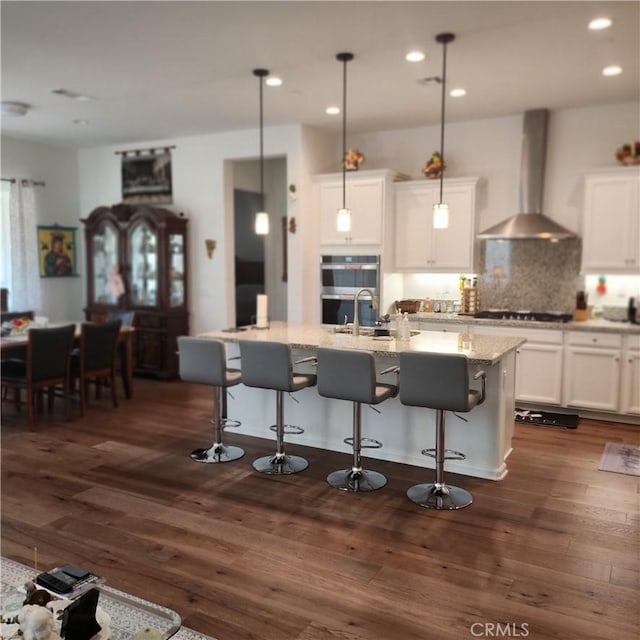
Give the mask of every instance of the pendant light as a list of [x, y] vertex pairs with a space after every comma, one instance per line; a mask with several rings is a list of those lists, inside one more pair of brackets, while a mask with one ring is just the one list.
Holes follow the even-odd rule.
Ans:
[[260, 149], [260, 210], [255, 217], [255, 233], [258, 235], [269, 235], [269, 214], [265, 211], [264, 186], [264, 165], [263, 142], [263, 89], [264, 79], [270, 72], [265, 69], [254, 69], [253, 74], [257, 77], [259, 82], [259, 127]]
[[336, 54], [336, 58], [343, 63], [343, 82], [342, 135], [343, 148], [342, 159], [342, 207], [338, 209], [336, 223], [338, 232], [345, 232], [347, 233], [351, 231], [351, 210], [346, 207], [346, 165], [345, 161], [346, 155], [346, 126], [347, 104], [347, 63], [355, 57], [352, 53], [345, 52]]
[[449, 218], [448, 205], [443, 202], [443, 184], [445, 164], [444, 147], [445, 115], [446, 79], [446, 64], [447, 44], [451, 42], [455, 39], [455, 35], [451, 33], [441, 33], [436, 36], [436, 41], [443, 45], [443, 50], [442, 75], [440, 80], [442, 92], [441, 99], [441, 124], [440, 147], [440, 155], [441, 163], [439, 197], [439, 202], [433, 206], [433, 228], [438, 229], [446, 229], [449, 225]]

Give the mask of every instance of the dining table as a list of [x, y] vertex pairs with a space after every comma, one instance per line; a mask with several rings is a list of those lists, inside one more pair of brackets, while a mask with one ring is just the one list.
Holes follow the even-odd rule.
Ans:
[[[130, 326], [124, 326], [120, 327], [119, 342], [120, 371], [126, 399], [131, 399], [133, 395], [133, 341], [135, 333], [135, 328]], [[15, 354], [24, 353], [28, 343], [28, 328], [27, 330], [9, 335], [0, 337], [0, 354], [2, 358], [6, 358], [15, 357]], [[68, 321], [70, 322], [62, 322], [48, 323], [47, 327], [59, 326], [69, 324], [75, 324], [75, 330], [74, 345], [79, 346], [82, 322]]]

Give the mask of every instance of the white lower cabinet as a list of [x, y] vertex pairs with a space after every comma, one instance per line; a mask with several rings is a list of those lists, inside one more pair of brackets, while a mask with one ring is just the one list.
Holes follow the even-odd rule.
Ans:
[[622, 366], [621, 401], [621, 413], [630, 414], [640, 415], [640, 336], [627, 336], [625, 348], [623, 353]]
[[563, 332], [554, 330], [506, 327], [502, 328], [497, 327], [473, 326], [473, 332], [477, 334], [523, 336], [528, 340], [516, 350], [516, 371], [515, 396], [517, 401], [558, 405], [562, 402], [563, 340]]
[[620, 380], [622, 339], [620, 335], [570, 331], [567, 334], [567, 345], [565, 351], [564, 391], [563, 398], [565, 406], [618, 412], [620, 408]]

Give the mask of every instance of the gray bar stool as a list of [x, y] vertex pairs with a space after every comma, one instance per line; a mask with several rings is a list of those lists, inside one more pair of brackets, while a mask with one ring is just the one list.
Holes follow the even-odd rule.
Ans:
[[[386, 477], [379, 472], [362, 469], [361, 448], [379, 448], [383, 445], [379, 441], [362, 437], [361, 418], [361, 404], [376, 405], [387, 399], [397, 395], [398, 387], [394, 385], [377, 383], [374, 356], [369, 352], [344, 349], [318, 348], [317, 352], [318, 380], [318, 392], [323, 397], [353, 401], [353, 434], [351, 438], [346, 438], [344, 442], [353, 446], [353, 458], [351, 468], [333, 472], [327, 478], [327, 482], [335, 488], [355, 492], [372, 491], [383, 487], [387, 481]], [[393, 367], [382, 372], [387, 373], [398, 369]]]
[[401, 352], [399, 356], [400, 370], [400, 400], [403, 405], [436, 409], [436, 446], [432, 449], [423, 449], [422, 454], [435, 458], [436, 479], [434, 483], [419, 484], [410, 487], [406, 494], [412, 501], [426, 508], [441, 509], [459, 509], [470, 505], [473, 499], [470, 493], [464, 489], [446, 484], [444, 478], [444, 462], [449, 459], [463, 460], [467, 457], [463, 453], [445, 449], [445, 411], [468, 412], [485, 400], [485, 371], [479, 371], [474, 376], [474, 380], [482, 379], [481, 391], [469, 388], [468, 360], [463, 354], [453, 354], [449, 355], [433, 353]]
[[316, 385], [316, 374], [294, 374], [289, 345], [276, 342], [239, 341], [241, 357], [242, 381], [245, 386], [272, 390], [276, 390], [276, 424], [270, 427], [276, 434], [276, 452], [272, 455], [264, 456], [254, 460], [253, 466], [256, 471], [268, 474], [291, 474], [304, 470], [308, 465], [308, 461], [302, 457], [286, 454], [284, 446], [284, 435], [303, 433], [303, 429], [297, 426], [284, 424], [284, 392], [290, 393]]
[[212, 386], [214, 391], [214, 399], [213, 414], [211, 420], [214, 426], [214, 443], [208, 448], [195, 449], [190, 455], [193, 460], [205, 463], [223, 463], [239, 459], [244, 455], [244, 451], [241, 447], [225, 445], [222, 440], [222, 431], [227, 426], [240, 426], [236, 420], [232, 425], [223, 416], [223, 407], [226, 407], [226, 398], [227, 388], [239, 384], [241, 380], [241, 371], [226, 368], [226, 349], [223, 341], [211, 339], [203, 339], [185, 336], [177, 337], [179, 361], [179, 374], [181, 379], [187, 382], [203, 384]]

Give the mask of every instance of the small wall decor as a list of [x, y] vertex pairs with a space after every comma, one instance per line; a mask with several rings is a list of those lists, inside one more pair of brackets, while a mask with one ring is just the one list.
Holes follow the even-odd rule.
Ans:
[[216, 246], [216, 241], [213, 239], [206, 238], [208, 239], [205, 239], [205, 245], [208, 259], [212, 259], [214, 250], [215, 250]]
[[172, 191], [171, 149], [176, 147], [141, 149], [115, 152], [122, 156], [122, 202], [129, 204], [169, 204], [173, 202]]
[[37, 233], [39, 260], [40, 277], [64, 277], [77, 275], [75, 227], [52, 226], [37, 226]]

